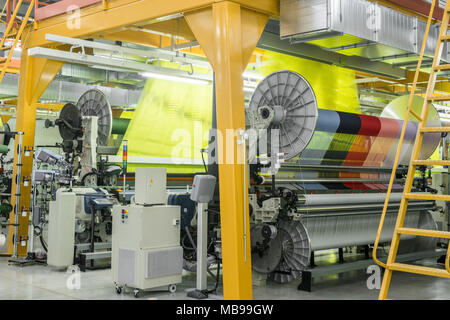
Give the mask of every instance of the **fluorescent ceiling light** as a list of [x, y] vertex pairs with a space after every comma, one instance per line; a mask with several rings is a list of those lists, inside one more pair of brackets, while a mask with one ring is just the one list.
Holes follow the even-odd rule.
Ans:
[[145, 72], [140, 74], [145, 77], [158, 79], [180, 82], [192, 84], [207, 85], [211, 82], [209, 82], [205, 80], [191, 78], [175, 76], [161, 74], [157, 73], [149, 72]]
[[246, 72], [244, 72], [243, 75], [244, 78], [252, 79], [257, 80], [261, 80], [265, 78], [264, 76], [254, 73]]
[[355, 80], [356, 85], [357, 84], [361, 84], [374, 82], [379, 81], [379, 78], [375, 77], [371, 77], [367, 78], [359, 78]]
[[154, 20], [161, 22], [161, 21], [165, 21], [175, 19], [182, 18], [183, 16], [183, 14], [182, 13], [178, 13], [176, 14], [169, 15], [162, 17], [157, 18]]
[[441, 119], [445, 118], [446, 119], [450, 119], [450, 114], [440, 113], [439, 114], [439, 115]]
[[434, 107], [439, 110], [443, 110], [450, 111], [450, 107], [448, 106], [436, 104], [433, 103]]
[[255, 82], [245, 81], [244, 79], [244, 86], [251, 87], [251, 88], [255, 88], [257, 87], [257, 83]]

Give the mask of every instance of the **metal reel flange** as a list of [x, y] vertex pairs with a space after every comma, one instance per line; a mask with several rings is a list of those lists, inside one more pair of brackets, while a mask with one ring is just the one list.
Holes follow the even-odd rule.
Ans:
[[312, 88], [305, 78], [293, 71], [284, 70], [272, 73], [260, 82], [254, 92], [249, 103], [248, 108], [251, 112], [259, 112], [262, 119], [269, 116], [271, 117], [271, 122], [268, 133], [268, 150], [272, 150], [272, 146], [271, 129], [278, 129], [278, 133], [279, 139], [274, 138], [274, 143], [279, 143], [278, 147], [273, 145], [274, 150], [279, 150], [278, 153], [284, 153], [284, 158], [288, 160], [300, 154], [308, 145], [313, 135], [316, 126], [318, 115], [318, 107], [316, 98]]
[[80, 111], [81, 116], [98, 116], [98, 144], [102, 146], [106, 146], [110, 137], [112, 128], [112, 110], [110, 105], [104, 93], [97, 89], [92, 89], [85, 92], [79, 99], [77, 103], [77, 106]]
[[277, 226], [278, 228], [278, 232], [277, 237], [280, 237], [280, 240], [282, 248], [282, 259], [276, 270], [268, 275], [269, 279], [282, 284], [294, 281], [300, 278], [303, 270], [304, 270], [308, 267], [311, 252], [310, 241], [307, 231], [302, 223], [298, 221], [280, 221]]

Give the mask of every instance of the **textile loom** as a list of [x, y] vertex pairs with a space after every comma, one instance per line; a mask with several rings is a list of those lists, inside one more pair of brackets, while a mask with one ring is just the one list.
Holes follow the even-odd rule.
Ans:
[[[368, 247], [374, 242], [399, 139], [404, 122], [402, 118], [407, 105], [406, 97], [400, 97], [387, 106], [379, 117], [319, 109], [313, 89], [301, 75], [290, 71], [280, 71], [271, 74], [259, 83], [247, 108], [247, 129], [258, 129], [257, 139], [249, 139], [249, 151], [250, 173], [253, 183], [249, 193], [253, 268], [259, 275], [264, 274], [276, 282], [285, 283], [299, 279], [303, 275], [303, 289], [310, 290], [311, 273], [314, 268], [314, 251], [338, 248], [343, 263], [342, 248], [355, 246], [364, 247], [368, 259]], [[391, 240], [396, 216], [401, 199], [402, 179], [407, 166], [417, 130], [417, 123], [411, 118], [407, 124], [405, 138], [393, 192], [390, 198], [382, 239], [386, 244]], [[434, 201], [410, 201], [405, 226], [411, 227], [435, 229], [436, 225], [430, 212], [436, 208]], [[434, 252], [436, 245], [435, 241], [412, 236], [403, 238], [401, 250], [405, 254], [411, 251]], [[424, 149], [420, 157], [425, 160], [432, 155], [440, 141], [440, 134], [425, 134]], [[442, 126], [437, 111], [432, 107], [428, 120], [427, 126]], [[419, 115], [423, 102], [423, 98], [415, 97], [413, 107]], [[426, 183], [417, 183], [418, 188], [425, 192], [432, 191]], [[418, 182], [426, 178], [423, 173]]]

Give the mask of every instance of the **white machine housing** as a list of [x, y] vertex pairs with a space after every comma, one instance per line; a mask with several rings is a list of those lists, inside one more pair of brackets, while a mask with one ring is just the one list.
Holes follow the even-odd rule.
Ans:
[[262, 202], [262, 207], [259, 206], [257, 202], [257, 194], [249, 194], [249, 202], [253, 209], [254, 214], [251, 216], [252, 222], [275, 223], [278, 216], [281, 206], [281, 198], [275, 197], [268, 199]]
[[[90, 224], [91, 215], [85, 213], [84, 195], [96, 193], [99, 189], [87, 188], [61, 188], [57, 190], [55, 201], [50, 201], [49, 206], [48, 239], [48, 243], [47, 264], [55, 268], [66, 268], [74, 263], [75, 233], [84, 232], [86, 228], [86, 224]], [[108, 194], [106, 190], [100, 189], [104, 194]]]
[[[450, 176], [449, 169], [445, 168], [434, 168], [432, 171], [432, 188], [438, 191], [437, 195], [448, 195], [450, 190], [449, 186], [450, 184]], [[436, 203], [438, 210], [432, 211], [432, 215], [437, 225], [437, 230], [450, 231], [449, 228], [450, 224], [449, 217], [449, 207], [447, 206], [447, 202], [438, 200]], [[440, 239], [443, 244], [445, 244], [449, 241], [445, 239]]]
[[75, 229], [76, 203], [76, 194], [65, 189], [62, 188], [57, 190], [56, 195], [56, 201], [51, 201], [49, 205], [48, 247], [47, 264], [55, 268], [66, 268], [73, 264], [74, 257]]
[[182, 273], [183, 251], [180, 245], [180, 206], [166, 206], [166, 168], [136, 168], [135, 203], [127, 206], [117, 205], [113, 207], [112, 258], [113, 281], [117, 287], [127, 287], [142, 290], [174, 285], [182, 282]]
[[163, 205], [155, 206], [132, 205], [128, 206], [114, 206], [113, 215], [112, 258], [112, 268], [114, 281], [116, 285], [145, 290], [181, 283], [182, 279], [182, 261], [183, 253], [180, 244], [180, 207]]

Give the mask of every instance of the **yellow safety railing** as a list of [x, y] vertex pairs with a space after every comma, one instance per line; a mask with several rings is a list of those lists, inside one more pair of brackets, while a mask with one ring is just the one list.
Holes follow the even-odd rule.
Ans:
[[[392, 271], [399, 271], [450, 278], [450, 244], [448, 247], [445, 262], [445, 270], [441, 269], [397, 263], [395, 262], [401, 235], [405, 234], [419, 236], [450, 239], [450, 232], [409, 228], [403, 228], [407, 207], [408, 199], [441, 200], [450, 201], [450, 195], [439, 195], [415, 193], [411, 193], [414, 174], [418, 165], [450, 165], [450, 161], [441, 160], [437, 161], [429, 160], [419, 160], [420, 150], [424, 134], [428, 132], [450, 132], [450, 127], [426, 127], [426, 123], [428, 116], [430, 101], [450, 101], [450, 95], [435, 95], [433, 94], [438, 72], [444, 70], [450, 70], [450, 65], [440, 65], [443, 45], [444, 41], [450, 40], [450, 36], [447, 35], [448, 25], [450, 18], [450, 6], [448, 0], [445, 9], [440, 32], [434, 58], [424, 104], [421, 116], [412, 110], [412, 104], [415, 93], [424, 55], [426, 45], [433, 18], [433, 14], [438, 0], [433, 0], [431, 6], [424, 38], [407, 108], [389, 185], [381, 217], [376, 239], [374, 244], [373, 255], [375, 262], [386, 269], [384, 276], [379, 298], [386, 299], [392, 274]], [[408, 121], [411, 113], [419, 122], [418, 129], [406, 180], [395, 228], [391, 244], [387, 263], [383, 263], [377, 256], [377, 251], [386, 215], [388, 205], [394, 181]]]
[[[36, 1], [34, 0], [29, 1], [29, 6], [25, 15], [21, 22], [20, 26], [11, 45], [5, 47], [6, 40], [11, 37], [10, 32], [12, 29], [17, 17], [17, 14], [22, 3], [22, 0], [19, 0], [7, 25], [6, 29], [2, 38], [0, 42], [0, 51], [4, 51], [9, 50], [9, 53], [6, 59], [0, 60], [2, 64], [0, 71], [0, 83], [1, 83], [7, 70], [8, 70], [9, 64], [13, 56], [14, 50], [16, 47], [26, 26], [32, 10]], [[4, 8], [6, 8], [6, 3]]]
[[8, 4], [8, 0], [4, 2], [6, 3], [5, 4], [1, 12], [0, 17], [0, 23], [2, 23], [6, 24], [6, 21], [3, 21], [1, 18], [3, 15], [6, 9]]
[[22, 0], [19, 0], [19, 1], [14, 9], [13, 13], [8, 23], [5, 31], [3, 37], [0, 42], [0, 50], [3, 50], [5, 42], [8, 37], [9, 33], [11, 30], [15, 22], [17, 15], [18, 12], [22, 3]]
[[427, 23], [426, 29], [422, 45], [417, 67], [415, 74], [406, 112], [400, 137], [399, 142], [397, 149], [389, 184], [387, 191], [386, 198], [383, 209], [378, 230], [376, 239], [374, 244], [373, 253], [373, 258], [377, 264], [385, 268], [386, 268], [386, 264], [379, 260], [377, 256], [377, 251], [383, 227], [391, 193], [392, 192], [393, 184], [396, 178], [396, 169], [398, 166], [400, 155], [404, 140], [405, 132], [406, 134], [407, 123], [409, 119], [409, 114], [414, 111], [412, 109], [412, 104], [417, 87], [417, 84], [422, 64], [429, 32], [433, 18], [433, 14], [436, 3], [437, 0], [433, 0], [430, 11], [430, 14], [428, 18]]

